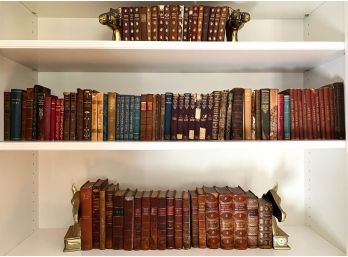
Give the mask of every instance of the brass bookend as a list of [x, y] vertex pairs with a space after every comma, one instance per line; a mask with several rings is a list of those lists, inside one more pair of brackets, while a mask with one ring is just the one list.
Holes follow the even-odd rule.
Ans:
[[99, 15], [99, 23], [107, 26], [113, 31], [112, 38], [113, 41], [121, 41], [121, 28], [122, 30], [121, 8], [117, 8], [117, 9], [110, 8], [110, 11]]

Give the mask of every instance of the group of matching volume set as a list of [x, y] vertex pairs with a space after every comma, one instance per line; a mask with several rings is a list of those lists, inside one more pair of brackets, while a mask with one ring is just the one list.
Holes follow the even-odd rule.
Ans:
[[51, 95], [51, 89], [38, 85], [26, 90], [15, 89], [4, 93], [4, 139], [14, 141], [104, 141], [127, 140], [157, 141], [164, 140], [305, 140], [328, 139], [345, 139], [344, 88], [343, 83], [338, 82], [316, 89], [290, 89], [280, 92], [276, 89], [264, 89], [254, 90], [246, 88], [237, 88], [204, 94], [189, 93], [181, 94], [167, 93], [163, 94], [121, 95], [115, 92], [103, 93], [88, 89], [77, 89], [77, 93], [73, 92], [64, 92], [64, 98], [60, 99], [56, 96]]
[[154, 191], [120, 190], [118, 184], [109, 184], [107, 179], [103, 180], [99, 179], [95, 182], [88, 181], [80, 188], [80, 206], [81, 250], [102, 249], [146, 250], [187, 249], [193, 247], [217, 249], [235, 249], [244, 250], [248, 248], [261, 248], [270, 249], [273, 245], [272, 218], [272, 204], [265, 199], [259, 198], [250, 191], [246, 192], [240, 187], [204, 187], [189, 191]]

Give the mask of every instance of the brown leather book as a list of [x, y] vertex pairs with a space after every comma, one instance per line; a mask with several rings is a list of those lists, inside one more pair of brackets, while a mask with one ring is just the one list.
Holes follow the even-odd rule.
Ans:
[[145, 94], [141, 95], [141, 100], [140, 111], [141, 111], [140, 116], [140, 139], [141, 141], [145, 141], [146, 139], [146, 125], [147, 117], [146, 119], [147, 109], [147, 103], [146, 101], [147, 95], [143, 95]]
[[184, 6], [182, 5], [178, 5], [178, 34], [177, 41], [183, 41], [183, 26], [184, 10]]
[[252, 107], [252, 103], [251, 99], [252, 95], [252, 91], [250, 88], [246, 88], [245, 90], [244, 88], [244, 139], [247, 140], [251, 140], [252, 138], [252, 132], [251, 128], [252, 124], [252, 115], [251, 111]]
[[129, 15], [129, 8], [127, 7], [122, 7], [122, 31], [121, 36], [122, 34], [122, 40], [125, 41], [129, 41], [130, 39], [130, 32]]
[[331, 92], [331, 88], [327, 87], [324, 87], [323, 90], [324, 101], [325, 125], [325, 139], [331, 139], [331, 132], [333, 128], [331, 128], [331, 100], [330, 102], [331, 96], [330, 98]]
[[247, 203], [247, 208], [248, 212], [247, 219], [248, 229], [247, 227], [248, 247], [251, 248], [256, 248], [258, 245], [258, 228], [259, 224], [258, 205], [258, 198], [254, 193], [249, 190], [247, 193], [248, 200]]
[[261, 113], [261, 122], [262, 136], [262, 140], [269, 140], [270, 138], [270, 90], [268, 89], [260, 89], [260, 93]]
[[174, 229], [175, 247], [177, 249], [182, 249], [183, 247], [183, 200], [183, 191], [177, 191], [175, 192], [174, 209], [175, 216], [174, 220], [174, 224], [175, 230]]
[[105, 194], [105, 208], [106, 216], [105, 221], [106, 225], [105, 240], [105, 248], [108, 249], [112, 249], [113, 247], [113, 197], [115, 193], [116, 189], [117, 191], [119, 187], [118, 185], [110, 184], [107, 188]]
[[206, 220], [205, 205], [206, 199], [205, 194], [203, 188], [197, 188], [196, 190], [197, 194], [198, 204], [198, 234], [199, 244], [199, 248], [206, 248]]
[[208, 140], [212, 140], [212, 130], [213, 120], [214, 102], [214, 97], [213, 93], [209, 93], [211, 94], [208, 94], [207, 107], [207, 111], [206, 128], [206, 135], [205, 139]]
[[272, 204], [266, 200], [262, 198], [260, 199], [259, 200], [259, 221], [258, 242], [258, 247], [264, 249], [268, 249], [272, 248], [273, 237], [272, 234]]
[[77, 90], [76, 101], [76, 138], [79, 142], [80, 141], [84, 140], [84, 113], [83, 109], [84, 103], [83, 97], [84, 99], [84, 93], [82, 89], [78, 88]]
[[160, 94], [155, 94], [157, 95], [153, 95], [153, 129], [152, 140], [156, 140], [155, 141], [159, 140], [160, 120]]
[[231, 139], [236, 140], [243, 140], [244, 137], [243, 132], [243, 127], [244, 129], [243, 122], [243, 109], [244, 89], [242, 88], [235, 88], [231, 91], [233, 91], [232, 112], [232, 135]]
[[335, 139], [335, 111], [334, 98], [334, 92], [332, 87], [329, 87], [329, 95], [330, 113], [330, 139]]
[[[45, 124], [44, 135], [44, 140], [48, 141], [50, 140], [50, 136], [51, 110], [52, 96], [45, 96], [44, 115]], [[23, 92], [23, 96], [22, 103], [24, 106], [24, 102], [27, 100], [25, 98], [27, 97], [25, 92]], [[25, 127], [25, 124], [22, 124], [22, 139], [23, 137], [23, 127]], [[23, 108], [22, 113], [26, 112], [25, 108], [24, 110]], [[24, 118], [22, 114], [22, 123]]]
[[147, 31], [147, 8], [145, 7], [140, 7], [140, 25], [141, 37], [141, 41], [146, 41], [148, 40]]
[[[183, 140], [184, 124], [184, 96], [183, 94], [179, 94], [178, 99], [178, 104], [177, 125], [177, 129], [176, 140]], [[174, 103], [173, 104], [174, 106]]]
[[184, 9], [183, 27], [183, 41], [189, 41], [189, 26], [188, 28], [189, 24], [189, 7], [185, 6]]
[[210, 12], [208, 28], [208, 41], [213, 41], [214, 28], [215, 18], [216, 9], [215, 7], [211, 7]]
[[237, 249], [242, 250], [247, 249], [248, 244], [247, 241], [247, 216], [248, 212], [247, 207], [247, 203], [248, 199], [246, 193], [239, 187], [231, 188], [230, 186], [229, 189], [232, 193], [232, 208], [234, 224], [233, 226], [234, 228], [234, 245], [235, 249]]
[[164, 5], [158, 5], [158, 41], [164, 41], [165, 39], [165, 29], [164, 12]]
[[229, 140], [231, 139], [231, 135], [232, 119], [232, 110], [233, 96], [233, 92], [231, 89], [228, 93], [227, 105], [226, 114], [225, 132], [225, 140]]
[[233, 249], [234, 247], [234, 225], [232, 207], [232, 194], [227, 187], [215, 187], [215, 190], [218, 192], [219, 196], [219, 208], [220, 230], [220, 244], [222, 249]]
[[343, 82], [336, 82], [331, 86], [333, 87], [335, 112], [334, 120], [335, 130], [335, 139], [345, 139], [345, 115], [344, 94], [344, 86]]
[[185, 93], [184, 96], [184, 103], [183, 120], [183, 140], [188, 140], [189, 138], [189, 127], [190, 109], [190, 104], [191, 94], [189, 93]]
[[136, 41], [140, 41], [141, 39], [141, 27], [140, 12], [140, 8], [138, 7], [134, 7], [134, 40]]
[[93, 185], [92, 192], [92, 228], [93, 248], [95, 249], [99, 249], [100, 247], [100, 189], [105, 187], [106, 186], [107, 186], [108, 181], [107, 179], [103, 180], [98, 179], [96, 183]]
[[159, 195], [158, 196], [158, 223], [158, 240], [157, 249], [161, 250], [165, 250], [166, 248], [166, 235], [167, 227], [166, 229], [167, 224], [166, 215], [167, 210], [166, 199], [167, 191], [160, 191]]
[[302, 116], [303, 124], [303, 133], [304, 139], [309, 139], [309, 129], [307, 117], [307, 107], [308, 103], [306, 97], [306, 89], [300, 89], [300, 93], [302, 98], [303, 114]]
[[202, 34], [202, 41], [208, 41], [208, 30], [210, 18], [210, 9], [212, 9], [208, 6], [204, 6], [203, 13], [203, 17]]
[[129, 39], [130, 41], [134, 41], [134, 9], [133, 7], [129, 7]]
[[124, 222], [124, 197], [128, 190], [118, 190], [117, 192], [116, 190], [113, 200], [113, 249], [123, 249], [124, 240], [123, 236]]
[[64, 133], [64, 141], [69, 141], [70, 139], [70, 108], [71, 104], [70, 99], [70, 92], [65, 92], [63, 93], [64, 97]]
[[[194, 140], [199, 140], [200, 138], [200, 125], [202, 114], [202, 94], [195, 94], [195, 102], [194, 119]], [[191, 100], [192, 102], [192, 97]]]
[[69, 137], [70, 141], [75, 141], [76, 139], [76, 94], [75, 92], [71, 92], [70, 95], [70, 127], [69, 132], [70, 136]]
[[134, 240], [134, 196], [136, 192], [131, 190], [130, 190], [125, 194], [124, 201], [124, 220], [123, 239], [124, 243], [123, 246], [124, 250], [129, 250], [130, 252], [133, 248]]
[[215, 187], [205, 187], [204, 185], [203, 189], [205, 194], [205, 202], [206, 224], [206, 241], [207, 247], [212, 249], [216, 249], [220, 247], [220, 235], [219, 212], [219, 200], [218, 202], [219, 197], [218, 192], [213, 188]]
[[178, 125], [178, 102], [179, 94], [173, 94], [172, 109], [172, 113], [171, 130], [171, 138], [172, 140], [176, 140], [177, 139]]
[[[256, 92], [254, 91], [252, 91], [251, 102], [251, 139], [254, 140], [256, 139]], [[283, 124], [285, 122], [282, 122], [282, 126]], [[278, 123], [279, 125], [279, 121], [278, 119]], [[283, 105], [282, 106], [283, 108]]]
[[81, 214], [80, 218], [81, 234], [81, 249], [84, 250], [91, 250], [93, 245], [92, 232], [92, 189], [95, 182], [91, 182], [87, 181], [80, 189], [80, 214]]
[[260, 140], [262, 139], [262, 135], [261, 118], [261, 99], [260, 90], [255, 90], [255, 138], [256, 140]]
[[[303, 102], [302, 98], [301, 89], [296, 89], [297, 101], [298, 115], [297, 117], [298, 121], [299, 135], [299, 139], [302, 140], [304, 139], [304, 135], [303, 120], [303, 106], [302, 102]], [[296, 100], [295, 98], [295, 102], [296, 104]], [[296, 120], [296, 115], [295, 118]]]
[[219, 113], [218, 133], [218, 140], [224, 140], [225, 138], [226, 120], [227, 110], [228, 98], [229, 90], [225, 90], [221, 92], [221, 101]]
[[[189, 112], [188, 131], [188, 139], [190, 140], [194, 140], [195, 138], [195, 123], [196, 119], [195, 118], [196, 106], [197, 98], [197, 94], [193, 93], [191, 94], [190, 95], [190, 99]], [[197, 119], [198, 123], [199, 123], [200, 117]], [[199, 126], [200, 125], [198, 124], [197, 129], [199, 133], [198, 125]], [[197, 138], [198, 140], [198, 137]]]
[[146, 12], [147, 28], [147, 41], [151, 41], [152, 39], [152, 32], [151, 28], [152, 30], [151, 13], [151, 8], [152, 7], [148, 6], [146, 8]]
[[327, 139], [326, 134], [326, 123], [325, 112], [324, 95], [324, 88], [319, 88], [318, 90], [317, 88], [319, 99], [319, 111], [320, 123], [321, 139]]
[[[27, 92], [24, 90], [23, 89], [22, 96], [22, 100], [21, 105], [22, 103], [21, 118], [21, 139], [24, 140], [25, 140], [25, 131], [27, 126], [26, 123], [26, 116], [27, 112], [26, 108], [27, 104]], [[44, 133], [46, 134], [46, 116], [45, 119], [45, 129]], [[45, 103], [46, 105], [46, 100], [47, 96], [45, 96]], [[45, 112], [46, 106], [45, 104], [44, 108], [44, 112]], [[50, 111], [50, 107], [51, 106], [47, 107]]]
[[150, 244], [150, 248], [151, 250], [155, 250], [157, 249], [158, 237], [158, 222], [157, 218], [158, 212], [158, 199], [159, 191], [152, 191], [150, 201]]
[[97, 92], [97, 141], [103, 141], [103, 127], [104, 109], [104, 94], [103, 92], [99, 92], [98, 94]]
[[196, 248], [199, 247], [199, 238], [198, 211], [198, 200], [197, 193], [195, 190], [191, 190], [189, 191], [190, 199], [190, 207], [191, 231], [191, 243], [192, 247]]
[[278, 132], [277, 134], [278, 128], [278, 89], [270, 89], [270, 131], [270, 140], [277, 140], [278, 136]]
[[175, 247], [174, 232], [175, 231], [174, 226], [174, 205], [175, 191], [168, 191], [166, 197], [167, 219], [166, 243], [167, 249], [172, 249]]
[[153, 136], [153, 123], [154, 119], [153, 112], [153, 94], [147, 94], [146, 97], [146, 133], [145, 140], [147, 141], [151, 141]]
[[313, 119], [312, 107], [311, 94], [311, 89], [304, 89], [305, 93], [306, 108], [304, 109], [305, 111], [303, 112], [307, 114], [307, 119], [308, 135], [308, 139], [310, 139], [310, 140], [314, 139], [313, 124], [314, 126]]
[[93, 141], [97, 141], [97, 136], [98, 118], [98, 113], [97, 98], [97, 94], [98, 93], [94, 92], [92, 94], [92, 119], [91, 136], [91, 140]]
[[92, 119], [92, 90], [86, 89], [83, 92], [83, 140], [87, 141], [91, 140]]
[[170, 41], [177, 41], [178, 37], [178, 16], [179, 14], [178, 5], [171, 5], [169, 6], [170, 16], [170, 32], [169, 30]]
[[202, 41], [203, 24], [204, 8], [204, 6], [203, 5], [199, 5], [198, 10], [198, 14], [197, 31], [197, 41]]
[[56, 122], [57, 118], [56, 113], [56, 106], [58, 99], [59, 98], [55, 96], [51, 96], [51, 114], [50, 131], [50, 140], [56, 140]]
[[189, 6], [191, 7], [188, 7], [188, 40], [186, 41], [192, 41], [192, 31], [193, 15], [193, 6]]
[[224, 41], [225, 39], [225, 30], [226, 26], [227, 18], [229, 12], [228, 9], [230, 9], [226, 6], [222, 7], [221, 8], [221, 14], [218, 27], [218, 34], [217, 41]]
[[133, 249], [136, 250], [141, 250], [142, 248], [141, 244], [142, 236], [142, 203], [143, 191], [137, 191], [134, 197], [134, 238]]
[[199, 124], [200, 125], [199, 132], [199, 140], [204, 140], [206, 139], [207, 121], [208, 102], [208, 94], [202, 94], [201, 107], [201, 112]]
[[160, 129], [159, 127], [160, 132], [159, 139], [163, 141], [165, 137], [164, 135], [165, 133], [165, 94], [161, 94], [160, 97], [160, 115], [159, 113], [160, 121]]
[[[312, 88], [313, 89], [309, 89], [310, 100], [311, 104], [311, 110], [312, 118], [311, 116], [312, 121], [312, 125], [313, 139], [318, 139], [320, 134], [320, 123], [318, 119], [319, 118], [318, 115], [316, 105], [316, 90]], [[317, 126], [318, 124], [318, 128]]]
[[183, 224], [182, 228], [183, 232], [183, 247], [184, 249], [188, 249], [191, 248], [191, 230], [190, 226], [191, 222], [190, 215], [190, 197], [188, 191], [184, 191], [183, 193], [182, 212], [182, 220]]
[[220, 21], [221, 14], [221, 10], [222, 8], [218, 6], [217, 8], [216, 6], [215, 12], [215, 16], [214, 25], [212, 41], [217, 41], [218, 39], [218, 33]]
[[157, 41], [158, 39], [158, 30], [157, 32], [158, 24], [158, 6], [152, 6], [151, 9], [151, 40], [153, 41]]
[[199, 6], [198, 5], [194, 5], [193, 7], [192, 20], [192, 24], [191, 29], [192, 33], [192, 37], [191, 41], [197, 41], [198, 25]]
[[106, 249], [106, 190], [108, 187], [107, 183], [106, 185], [105, 183], [104, 185], [100, 187], [99, 196], [99, 201], [100, 205], [99, 210], [100, 223], [99, 228], [100, 226], [99, 239], [99, 249], [102, 250]]
[[222, 91], [215, 91], [213, 92], [214, 98], [213, 117], [212, 126], [212, 140], [216, 140], [218, 139], [219, 129], [219, 116], [220, 112], [221, 96]]
[[297, 108], [295, 104], [295, 89], [288, 89], [279, 93], [282, 93], [280, 94], [289, 95], [290, 97], [290, 125], [291, 123], [290, 130], [290, 134], [291, 140], [295, 140], [299, 139], [298, 136], [297, 132], [298, 125], [296, 129], [295, 128], [295, 111], [297, 111]]
[[10, 141], [10, 135], [11, 121], [10, 117], [11, 109], [11, 93], [9, 92], [4, 92], [4, 141]]
[[170, 41], [170, 9], [169, 5], [165, 5], [164, 10], [164, 40], [166, 41]]
[[115, 92], [108, 92], [108, 134], [107, 132], [108, 137], [108, 141], [115, 141], [116, 137], [116, 97], [117, 93]]
[[142, 198], [142, 224], [141, 237], [142, 250], [149, 250], [150, 248], [150, 208], [151, 208], [150, 204], [151, 194], [153, 192], [149, 191], [145, 191]]
[[27, 88], [27, 92], [26, 109], [26, 124], [25, 128], [24, 139], [27, 141], [31, 141], [32, 139], [32, 135], [33, 111], [33, 107], [34, 89], [32, 88]]

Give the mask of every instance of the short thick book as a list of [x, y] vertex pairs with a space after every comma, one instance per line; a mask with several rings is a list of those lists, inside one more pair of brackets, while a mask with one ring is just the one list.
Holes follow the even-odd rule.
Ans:
[[218, 193], [215, 189], [214, 187], [203, 187], [203, 188], [205, 195], [205, 201], [206, 223], [206, 241], [207, 247], [212, 249], [216, 249], [220, 247], [220, 235], [219, 212], [219, 197]]

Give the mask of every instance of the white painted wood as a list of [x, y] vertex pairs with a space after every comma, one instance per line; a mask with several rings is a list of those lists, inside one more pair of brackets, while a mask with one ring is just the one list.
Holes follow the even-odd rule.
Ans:
[[[154, 250], [146, 251], [134, 251], [112, 250], [96, 250], [66, 253], [63, 255], [72, 255], [77, 256], [84, 255], [88, 256], [95, 255], [148, 255], [156, 256], [161, 255], [174, 255], [178, 256], [183, 255], [197, 256], [212, 255], [218, 256], [227, 255], [232, 256], [236, 255], [251, 256], [278, 256], [317, 255], [344, 255], [343, 252], [336, 248], [305, 226], [287, 226], [284, 228], [291, 236], [289, 240], [292, 249], [288, 251], [284, 250], [260, 249], [248, 249], [244, 251], [236, 250], [206, 249], [192, 248], [188, 250], [172, 250], [158, 251]], [[66, 233], [66, 229], [41, 229], [37, 231], [29, 238], [8, 254], [11, 255], [62, 255], [63, 243], [62, 239]], [[41, 242], [47, 242], [44, 244]]]
[[30, 68], [35, 68], [41, 71], [78, 71], [127, 72], [181, 72], [185, 73], [196, 72], [248, 72], [252, 71], [256, 72], [303, 71], [314, 67], [343, 55], [344, 51], [344, 42], [239, 42], [232, 44], [228, 42], [150, 42], [135, 41], [131, 42], [122, 41], [118, 42], [104, 41], [45, 41], [40, 40], [36, 41], [0, 41], [0, 53], [5, 56]]

